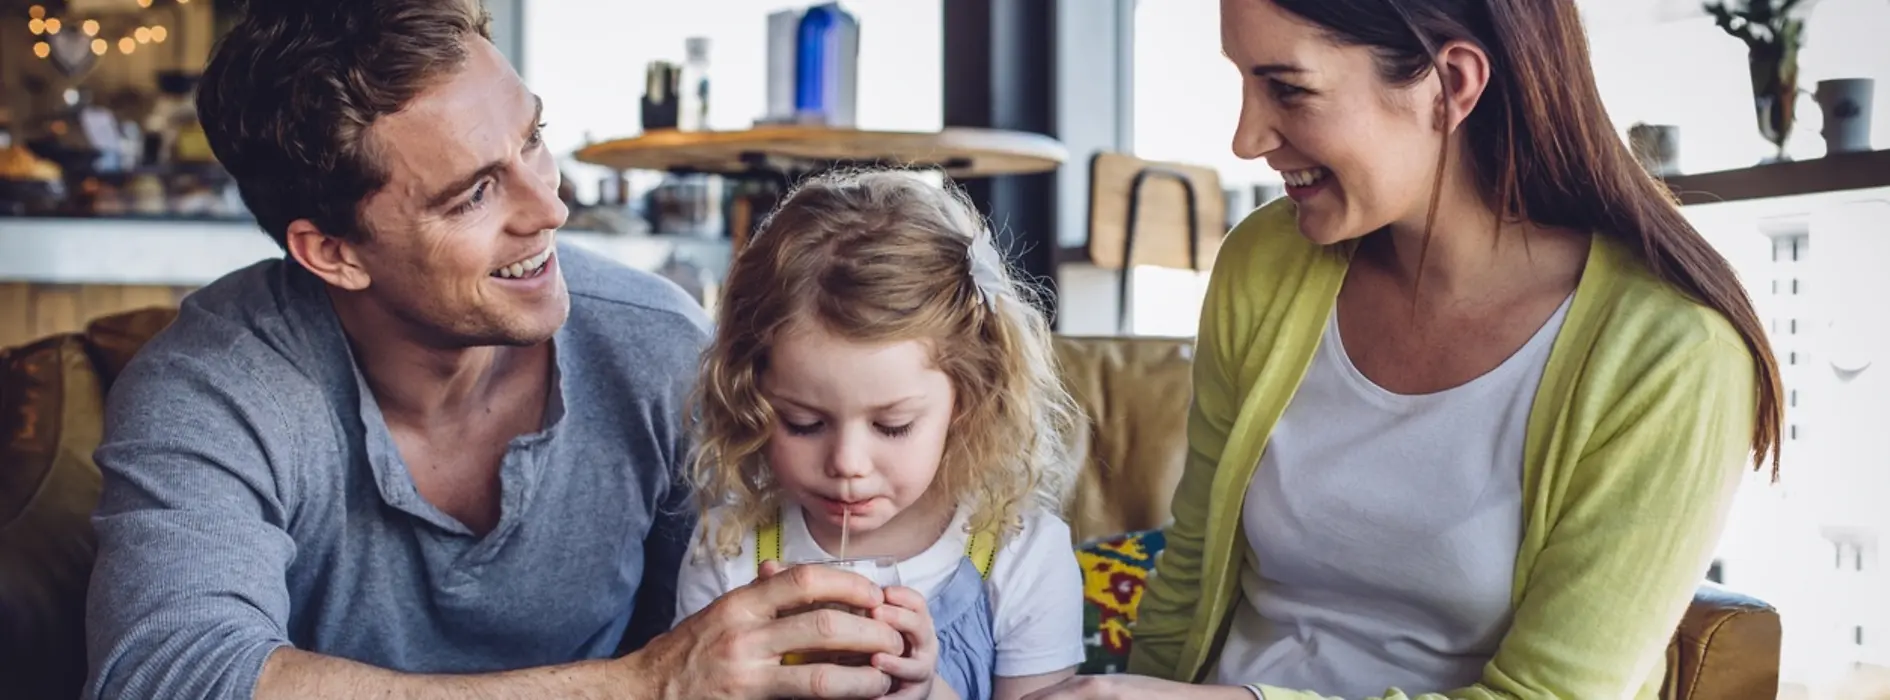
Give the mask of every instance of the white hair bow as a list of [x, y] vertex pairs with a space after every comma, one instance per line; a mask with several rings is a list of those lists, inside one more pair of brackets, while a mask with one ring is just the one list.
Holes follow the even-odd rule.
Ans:
[[1002, 256], [992, 242], [992, 237], [988, 230], [983, 230], [975, 235], [968, 249], [969, 266], [971, 275], [979, 293], [988, 307], [995, 311], [997, 307], [998, 298], [1004, 291], [1005, 262]]

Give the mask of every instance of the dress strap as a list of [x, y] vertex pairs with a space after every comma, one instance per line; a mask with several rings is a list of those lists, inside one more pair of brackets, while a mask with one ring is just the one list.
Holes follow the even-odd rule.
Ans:
[[761, 564], [765, 561], [772, 559], [778, 562], [782, 559], [781, 524], [778, 516], [758, 526], [756, 532], [757, 537], [756, 556], [757, 573], [759, 574]]
[[998, 538], [996, 532], [989, 530], [978, 530], [968, 539], [966, 554], [975, 566], [983, 579], [988, 579], [995, 560], [997, 549]]

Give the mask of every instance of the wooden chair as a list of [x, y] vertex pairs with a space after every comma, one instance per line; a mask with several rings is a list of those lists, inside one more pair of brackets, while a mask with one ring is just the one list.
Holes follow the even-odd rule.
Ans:
[[1152, 161], [1121, 153], [1102, 152], [1090, 160], [1089, 220], [1086, 258], [1100, 268], [1117, 270], [1117, 332], [1126, 334], [1130, 301], [1129, 290], [1131, 270], [1138, 265], [1202, 271], [1209, 269], [1227, 228], [1225, 194], [1215, 169], [1184, 163]]

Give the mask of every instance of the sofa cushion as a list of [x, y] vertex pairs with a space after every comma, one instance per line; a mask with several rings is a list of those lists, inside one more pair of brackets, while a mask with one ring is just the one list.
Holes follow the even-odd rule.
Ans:
[[88, 323], [83, 332], [86, 348], [100, 377], [102, 386], [108, 387], [147, 341], [170, 324], [179, 312], [175, 307], [149, 307], [99, 317]]
[[1073, 544], [1122, 533], [1158, 528], [1168, 520], [1170, 501], [1179, 481], [1187, 454], [1185, 423], [1191, 397], [1192, 342], [1185, 339], [1147, 338], [1088, 338], [1064, 336], [1055, 341], [1064, 382], [1087, 418], [1074, 437], [1073, 451], [1081, 466], [1066, 516], [1072, 530]]
[[80, 335], [64, 333], [7, 352], [0, 359], [0, 686], [15, 690], [21, 698], [76, 698], [85, 673], [83, 625], [84, 603], [95, 546], [89, 518], [100, 492], [100, 474], [91, 457], [102, 432], [102, 389]]
[[1079, 666], [1078, 674], [1103, 674], [1123, 672], [1126, 668], [1132, 639], [1132, 627], [1146, 580], [1166, 542], [1160, 530], [1146, 530], [1085, 543], [1077, 548], [1077, 558], [1084, 576], [1084, 639], [1087, 659]]

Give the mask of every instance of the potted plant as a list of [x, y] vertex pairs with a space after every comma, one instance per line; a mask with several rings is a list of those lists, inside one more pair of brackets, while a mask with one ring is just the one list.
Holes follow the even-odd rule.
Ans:
[[1722, 30], [1746, 43], [1757, 120], [1761, 135], [1777, 148], [1776, 161], [1789, 160], [1784, 148], [1794, 123], [1794, 108], [1798, 94], [1798, 55], [1804, 41], [1804, 19], [1799, 13], [1803, 0], [1722, 0], [1703, 5]]

